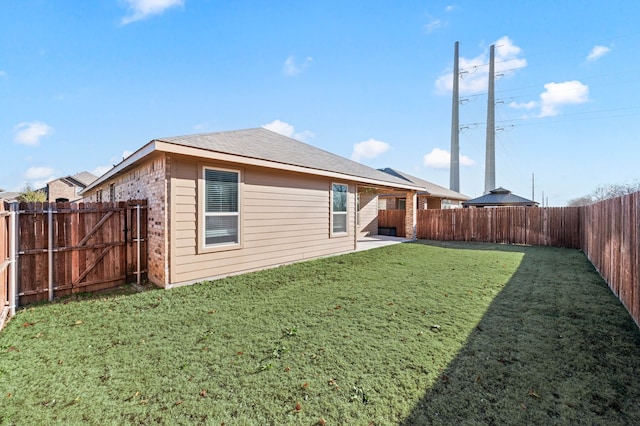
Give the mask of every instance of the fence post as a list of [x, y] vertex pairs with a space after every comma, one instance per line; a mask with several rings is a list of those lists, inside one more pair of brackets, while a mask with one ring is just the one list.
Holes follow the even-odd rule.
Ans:
[[14, 316], [19, 303], [17, 285], [18, 280], [17, 271], [17, 226], [16, 226], [18, 207], [17, 203], [13, 202], [10, 205], [9, 237], [9, 257], [10, 261], [9, 270], [9, 315]]
[[52, 302], [54, 298], [53, 271], [53, 211], [50, 203], [49, 202], [48, 211], [48, 277], [49, 277], [48, 281], [49, 287], [48, 289], [49, 301]]

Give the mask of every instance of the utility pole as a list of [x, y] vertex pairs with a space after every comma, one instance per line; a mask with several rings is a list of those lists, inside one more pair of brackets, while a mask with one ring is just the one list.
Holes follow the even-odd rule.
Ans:
[[459, 69], [458, 60], [459, 44], [456, 40], [454, 50], [453, 88], [452, 103], [451, 139], [450, 168], [450, 189], [457, 192], [460, 192], [459, 173], [459, 91]]
[[535, 184], [534, 173], [532, 173], [532, 201], [535, 201]]
[[485, 184], [484, 193], [487, 194], [496, 187], [495, 184], [495, 78], [494, 55], [495, 45], [490, 45], [490, 58], [488, 82], [488, 93], [487, 116], [486, 139], [485, 177]]

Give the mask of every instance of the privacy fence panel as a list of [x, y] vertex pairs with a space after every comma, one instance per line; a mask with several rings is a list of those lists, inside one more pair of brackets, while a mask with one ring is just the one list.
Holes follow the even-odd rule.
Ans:
[[401, 237], [405, 237], [405, 222], [406, 210], [378, 210], [378, 228], [395, 228], [396, 232], [396, 236]]
[[636, 322], [640, 326], [640, 249], [640, 192], [600, 202], [583, 208], [582, 227], [584, 231], [582, 235], [582, 249], [612, 290], [626, 307]]
[[54, 298], [78, 292], [89, 292], [112, 288], [141, 277], [147, 268], [147, 254], [146, 223], [147, 213], [145, 200], [136, 200], [128, 202], [108, 203], [20, 203], [18, 209], [18, 295], [21, 304]]
[[490, 242], [496, 243], [546, 245], [576, 248], [580, 248], [580, 208], [546, 208], [504, 207], [500, 208], [428, 210], [418, 210], [417, 227], [417, 238], [439, 240]]

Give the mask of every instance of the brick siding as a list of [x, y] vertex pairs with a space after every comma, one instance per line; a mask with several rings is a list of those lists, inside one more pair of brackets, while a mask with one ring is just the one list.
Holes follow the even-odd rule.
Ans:
[[[146, 199], [148, 208], [148, 277], [150, 281], [159, 286], [164, 287], [168, 284], [168, 259], [169, 247], [168, 238], [169, 234], [167, 185], [170, 163], [168, 157], [163, 155], [143, 163], [135, 168], [119, 175], [113, 179], [105, 181], [99, 186], [91, 190], [89, 194], [85, 194], [83, 201], [88, 202], [98, 202], [97, 195], [98, 191], [102, 190], [102, 201], [125, 201], [135, 199]], [[110, 199], [110, 184], [115, 184], [115, 200]]]

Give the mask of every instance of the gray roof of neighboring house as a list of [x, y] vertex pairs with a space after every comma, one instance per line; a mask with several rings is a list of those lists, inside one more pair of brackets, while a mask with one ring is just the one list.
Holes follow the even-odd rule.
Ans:
[[98, 178], [96, 176], [89, 172], [84, 171], [74, 175], [70, 175], [62, 177], [49, 181], [45, 187], [38, 189], [47, 192], [48, 190], [48, 184], [55, 181], [62, 181], [73, 186], [84, 188], [90, 184]]
[[[400, 178], [422, 187], [424, 188], [426, 195], [451, 200], [459, 200], [463, 201], [471, 198], [460, 193], [425, 180], [418, 178], [392, 168], [379, 169], [384, 172]], [[422, 193], [418, 194], [422, 196]]]
[[19, 192], [14, 192], [7, 191], [3, 192], [0, 192], [0, 200], [11, 201], [16, 200], [21, 193]]
[[89, 172], [84, 171], [77, 174], [68, 176], [64, 178], [71, 181], [77, 186], [81, 186], [86, 187], [98, 178], [96, 176]]
[[486, 194], [476, 198], [463, 202], [463, 206], [538, 206], [537, 202], [513, 194], [507, 189], [501, 187], [493, 190]]
[[172, 137], [160, 138], [155, 140], [196, 148], [279, 163], [332, 172], [393, 183], [407, 185], [412, 183], [395, 176], [391, 176], [378, 170], [280, 134], [264, 128], [249, 129]]

